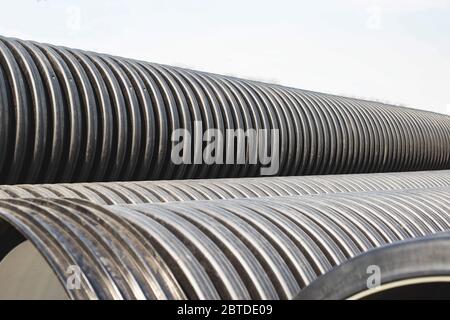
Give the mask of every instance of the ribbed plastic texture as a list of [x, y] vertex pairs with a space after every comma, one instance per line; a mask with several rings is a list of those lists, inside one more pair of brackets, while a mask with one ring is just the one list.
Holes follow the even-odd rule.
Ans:
[[61, 198], [82, 199], [103, 205], [173, 202], [177, 201], [232, 199], [283, 196], [312, 195], [316, 194], [329, 193], [376, 191], [423, 188], [430, 188], [446, 186], [450, 186], [450, 170], [436, 171], [339, 175], [290, 177], [270, 177], [248, 178], [164, 181], [117, 182], [32, 185], [0, 185], [0, 199], [19, 198]]
[[[406, 239], [426, 236], [450, 229], [450, 186], [441, 188], [379, 192], [346, 193], [322, 195], [225, 200], [176, 202], [163, 204], [100, 206], [81, 200], [49, 199], [12, 199], [0, 201], [0, 217], [33, 243], [45, 257], [64, 284], [67, 268], [72, 265], [78, 265], [82, 272], [82, 290], [67, 290], [70, 297], [76, 299], [185, 299], [290, 299], [320, 275], [346, 260], [370, 249]], [[0, 227], [6, 230], [4, 222]]]
[[[31, 183], [204, 178], [257, 176], [260, 165], [199, 165], [188, 164], [176, 165], [171, 160], [171, 136], [175, 129], [184, 128], [193, 134], [194, 121], [202, 121], [203, 130], [217, 129], [224, 133], [228, 129], [253, 129], [280, 130], [280, 167], [278, 175], [293, 175], [450, 169], [450, 117], [442, 115], [379, 103], [336, 96], [157, 64], [9, 38], [0, 38], [0, 184]], [[235, 149], [231, 142], [225, 139], [225, 156]], [[246, 152], [245, 145], [236, 152]]]

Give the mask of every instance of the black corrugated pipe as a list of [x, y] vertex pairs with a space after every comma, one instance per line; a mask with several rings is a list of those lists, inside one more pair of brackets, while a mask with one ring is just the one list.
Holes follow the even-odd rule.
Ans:
[[321, 275], [350, 259], [369, 250], [407, 239], [426, 237], [450, 230], [450, 186], [442, 188], [377, 192], [339, 193], [322, 195], [202, 201], [191, 201], [156, 204], [102, 206], [78, 199], [16, 199], [0, 200], [0, 252], [9, 253], [0, 263], [0, 294], [9, 298], [135, 299], [291, 299]]
[[300, 292], [296, 299], [307, 300], [338, 300], [347, 299], [354, 300], [358, 299], [375, 300], [424, 299], [450, 299], [450, 234], [446, 232], [433, 236], [409, 240], [373, 249], [350, 260], [321, 276], [310, 285]]
[[[261, 163], [250, 163], [253, 149], [247, 144], [234, 145], [231, 138], [227, 138], [226, 130], [279, 130], [279, 148], [273, 147], [270, 151], [279, 150], [279, 170], [272, 172], [278, 175], [297, 175], [450, 169], [450, 117], [438, 114], [374, 102], [319, 93], [146, 62], [10, 38], [0, 38], [0, 184], [93, 181], [175, 179], [258, 176]], [[195, 129], [200, 133], [200, 144], [184, 148], [198, 155], [211, 141], [202, 141], [202, 134], [209, 129], [216, 129], [224, 135], [224, 158], [217, 153], [217, 163], [208, 165], [204, 163], [189, 164], [193, 157], [187, 157], [182, 164], [176, 164], [171, 157], [172, 144], [171, 136], [178, 128], [187, 129], [193, 138]], [[244, 164], [237, 164], [234, 156], [233, 164], [220, 164], [220, 160], [235, 153], [244, 157]]]

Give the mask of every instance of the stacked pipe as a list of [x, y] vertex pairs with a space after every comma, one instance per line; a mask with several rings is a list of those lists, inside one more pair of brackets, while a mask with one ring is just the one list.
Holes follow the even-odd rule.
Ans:
[[309, 195], [331, 193], [340, 193], [427, 188], [450, 186], [450, 169], [441, 171], [432, 171], [397, 173], [362, 174], [295, 177], [277, 177], [201, 180], [161, 181], [126, 182], [86, 183], [0, 186], [0, 199], [19, 198], [58, 198], [81, 199], [103, 205], [151, 203], [159, 203], [196, 200], [210, 200]]
[[[374, 102], [314, 92], [34, 42], [0, 37], [0, 185], [0, 229], [0, 298], [127, 299], [260, 299], [389, 297], [404, 292], [439, 292], [450, 295], [450, 258], [447, 254], [450, 224], [450, 135], [450, 116]], [[174, 131], [184, 129], [196, 136], [199, 122], [201, 138], [209, 130], [274, 130], [279, 133], [279, 169], [274, 177], [259, 177], [262, 164], [249, 163], [248, 158], [252, 151], [248, 142], [235, 146], [233, 139], [225, 135], [223, 156], [245, 154], [245, 163], [175, 163], [172, 158]], [[376, 264], [390, 271], [381, 276], [387, 284], [373, 290], [364, 287], [366, 266]], [[192, 153], [200, 151], [183, 139], [182, 144]], [[337, 285], [346, 274], [351, 274], [341, 291]], [[431, 282], [435, 287], [422, 291]]]
[[309, 196], [280, 197], [226, 200], [174, 202], [163, 204], [153, 204], [100, 206], [81, 200], [49, 199], [15, 199], [0, 201], [0, 216], [36, 246], [49, 263], [62, 283], [66, 283], [66, 272], [71, 265], [80, 267], [83, 281], [81, 289], [65, 291], [68, 297], [78, 299], [94, 298], [109, 299], [291, 299], [319, 276], [349, 259], [372, 249], [407, 239], [423, 237], [450, 230], [450, 187], [432, 189], [408, 189], [391, 192], [346, 193]]
[[[186, 164], [174, 165], [170, 158], [172, 144], [171, 135], [179, 127], [194, 133], [193, 127], [196, 121], [202, 122], [203, 132], [212, 127], [224, 133], [228, 129], [279, 129], [280, 141], [280, 167], [277, 175], [295, 175], [448, 169], [450, 165], [450, 118], [443, 115], [373, 102], [313, 92], [106, 55], [9, 38], [0, 38], [0, 165], [1, 182], [9, 184], [20, 183], [205, 178], [254, 176], [259, 174], [259, 164], [228, 165], [224, 164], [204, 165]], [[225, 141], [225, 156], [235, 151], [231, 141]]]

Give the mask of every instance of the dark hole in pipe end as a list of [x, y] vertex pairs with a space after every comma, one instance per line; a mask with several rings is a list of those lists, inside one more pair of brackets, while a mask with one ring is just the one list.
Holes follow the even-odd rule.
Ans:
[[18, 245], [26, 240], [23, 235], [8, 223], [0, 218], [0, 261], [12, 250]]

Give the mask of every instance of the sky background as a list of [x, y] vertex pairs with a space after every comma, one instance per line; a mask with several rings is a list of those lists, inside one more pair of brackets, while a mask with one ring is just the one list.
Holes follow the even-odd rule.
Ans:
[[245, 1], [148, 0], [144, 1], [104, 0], [24, 0], [10, 1], [0, 0], [0, 35], [16, 37], [173, 65], [270, 82], [311, 90], [370, 99], [450, 114], [450, 0], [381, 0]]

